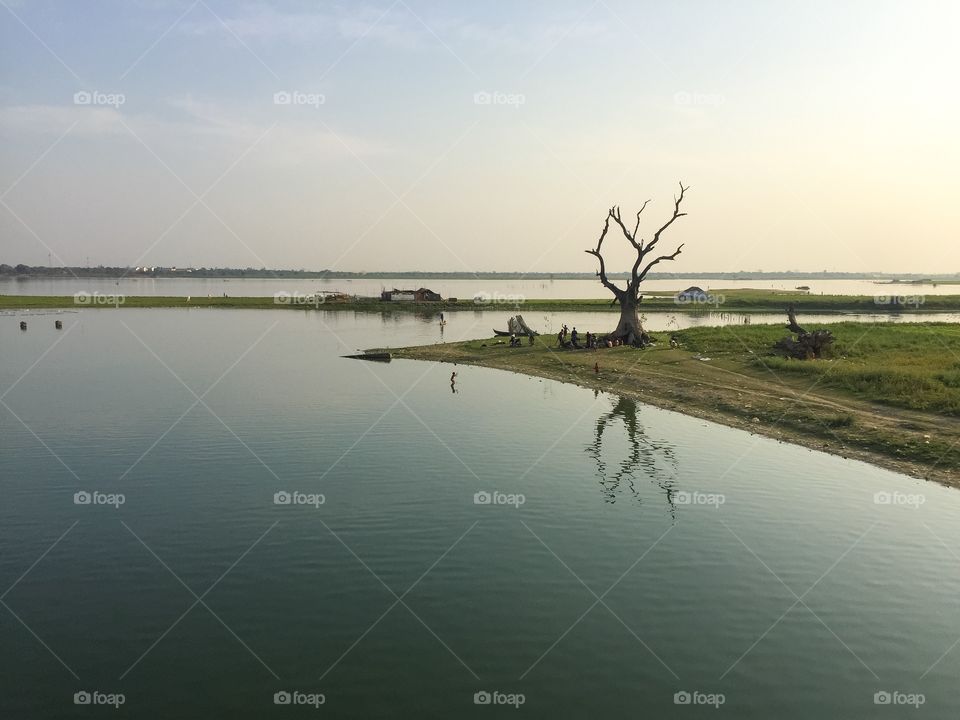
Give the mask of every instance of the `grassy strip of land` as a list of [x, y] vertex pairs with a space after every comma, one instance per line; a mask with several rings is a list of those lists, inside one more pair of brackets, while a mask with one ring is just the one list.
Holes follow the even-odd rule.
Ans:
[[[278, 300], [272, 296], [256, 297], [113, 296], [103, 293], [79, 298], [71, 296], [0, 295], [0, 309], [118, 308], [186, 308], [277, 309], [344, 311], [435, 313], [458, 310], [510, 312], [562, 311], [579, 312], [600, 311], [617, 312], [608, 299], [525, 299], [508, 295], [492, 295], [480, 303], [471, 298], [416, 303], [384, 302], [376, 298], [357, 297], [348, 299], [316, 301], [298, 296]], [[706, 301], [677, 302], [671, 293], [645, 296], [641, 307], [645, 311], [697, 312], [716, 311], [757, 312], [782, 312], [787, 304], [794, 304], [800, 313], [893, 313], [960, 312], [960, 295], [889, 295], [867, 296], [817, 295], [786, 291], [740, 289], [736, 290], [712, 290]]]
[[534, 345], [511, 349], [499, 338], [391, 350], [393, 357], [479, 365], [564, 381], [587, 387], [630, 396], [644, 402], [804, 446], [860, 460], [917, 477], [932, 479], [960, 487], [960, 326], [940, 323], [896, 324], [830, 323], [836, 341], [830, 358], [813, 361], [788, 360], [769, 355], [771, 345], [786, 332], [775, 326], [732, 326], [688, 329], [672, 333], [680, 345], [671, 349], [668, 334], [656, 333], [658, 345], [642, 350], [625, 347], [595, 350], [558, 350], [551, 338], [537, 338]]

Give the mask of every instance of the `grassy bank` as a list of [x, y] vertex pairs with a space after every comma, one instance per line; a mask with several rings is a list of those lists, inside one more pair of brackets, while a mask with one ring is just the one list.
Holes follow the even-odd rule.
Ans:
[[[113, 308], [191, 308], [270, 309], [382, 312], [436, 313], [455, 310], [494, 311], [501, 313], [548, 311], [585, 311], [618, 312], [607, 299], [525, 299], [507, 296], [494, 296], [486, 302], [476, 302], [471, 298], [424, 303], [385, 303], [376, 298], [357, 298], [317, 303], [311, 302], [277, 302], [274, 297], [196, 297], [170, 296], [126, 296], [116, 302], [107, 294], [77, 302], [73, 296], [0, 295], [0, 309]], [[700, 312], [710, 311], [759, 312], [782, 312], [787, 304], [794, 304], [801, 313], [889, 313], [960, 312], [960, 295], [913, 296], [898, 288], [898, 295], [880, 296], [811, 295], [798, 292], [762, 290], [719, 290], [711, 290], [709, 302], [676, 302], [672, 293], [646, 296], [642, 304], [643, 311]]]
[[786, 332], [775, 326], [736, 326], [689, 329], [673, 333], [681, 347], [670, 348], [667, 335], [659, 332], [659, 345], [641, 351], [626, 347], [593, 351], [557, 350], [548, 338], [538, 338], [535, 345], [511, 348], [492, 339], [392, 350], [395, 357], [479, 365], [561, 380], [596, 389], [629, 395], [645, 402], [782, 440], [861, 460], [918, 477], [960, 486], [960, 331], [959, 325], [931, 323], [904, 325], [837, 323], [829, 325], [837, 339], [831, 358], [818, 361], [786, 360], [768, 355], [769, 347]]

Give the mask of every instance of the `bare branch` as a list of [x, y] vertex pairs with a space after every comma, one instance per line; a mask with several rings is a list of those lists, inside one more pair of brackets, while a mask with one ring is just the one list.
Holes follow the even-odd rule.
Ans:
[[[633, 236], [635, 240], [639, 227], [640, 221], [640, 217], [647, 204], [652, 200], [648, 199], [644, 203], [640, 210], [636, 213], [636, 223], [635, 228], [633, 232]], [[642, 246], [642, 240], [641, 243]]]
[[596, 275], [600, 278], [602, 284], [619, 298], [622, 293], [625, 292], [608, 280], [605, 268], [605, 262], [601, 252], [601, 247], [609, 229], [610, 220], [615, 210], [611, 209], [608, 214], [601, 234], [598, 240], [596, 250], [586, 250], [585, 252], [594, 256], [599, 260], [599, 270]]
[[[635, 233], [630, 232], [622, 221], [620, 210], [618, 206], [613, 207], [615, 208], [611, 208], [609, 215], [620, 227], [625, 238], [630, 242], [633, 247], [639, 251], [640, 247], [635, 238]], [[639, 213], [638, 215], [638, 224], [639, 222]]]
[[648, 252], [659, 242], [661, 234], [677, 219], [687, 214], [680, 212], [680, 206], [684, 198], [684, 195], [689, 186], [685, 187], [679, 182], [680, 190], [680, 195], [675, 197], [675, 207], [672, 217], [662, 226], [656, 232], [653, 238], [643, 251]]
[[[606, 236], [609, 229], [609, 223], [611, 215], [609, 213], [605, 221], [603, 229], [598, 240], [596, 250], [592, 252], [599, 253], [603, 242]], [[612, 213], [612, 210], [609, 212]]]
[[682, 243], [672, 254], [659, 256], [646, 265], [642, 272], [638, 275], [637, 280], [638, 283], [644, 279], [653, 266], [664, 260], [674, 260], [681, 252], [683, 245]]
[[789, 324], [786, 325], [786, 328], [797, 335], [806, 335], [806, 332], [798, 323], [795, 316], [795, 307], [791, 304], [787, 309]]

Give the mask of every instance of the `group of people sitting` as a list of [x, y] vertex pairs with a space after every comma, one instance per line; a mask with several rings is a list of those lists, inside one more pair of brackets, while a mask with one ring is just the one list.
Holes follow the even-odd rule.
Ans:
[[[610, 336], [600, 336], [587, 332], [583, 338], [583, 343], [581, 343], [581, 336], [575, 326], [571, 331], [565, 323], [558, 333], [557, 338], [558, 347], [572, 349], [587, 349], [610, 348], [624, 345], [623, 339]], [[509, 340], [509, 347], [522, 347], [522, 335], [511, 333]], [[534, 345], [534, 335], [527, 335], [529, 345]]]
[[[511, 333], [510, 337], [509, 346], [512, 347], [520, 347], [522, 344], [521, 338], [514, 333]], [[528, 344], [532, 346], [534, 343], [534, 335], [528, 335]]]
[[570, 331], [565, 323], [558, 333], [557, 337], [558, 347], [564, 348], [583, 349], [612, 348], [623, 344], [622, 339], [608, 336], [600, 337], [587, 331], [584, 337], [584, 342], [582, 345], [580, 335], [575, 327]]

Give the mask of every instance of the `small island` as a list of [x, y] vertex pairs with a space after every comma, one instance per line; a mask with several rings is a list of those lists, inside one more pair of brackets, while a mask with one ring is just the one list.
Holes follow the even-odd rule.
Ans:
[[[828, 356], [813, 363], [774, 355], [771, 349], [788, 331], [777, 325], [706, 327], [651, 334], [652, 344], [641, 350], [626, 346], [588, 350], [558, 349], [556, 337], [542, 336], [513, 348], [500, 337], [389, 350], [393, 358], [482, 366], [570, 383], [600, 391], [629, 396], [643, 402], [762, 435], [953, 486], [960, 486], [960, 381], [960, 328], [947, 323], [875, 324], [842, 322], [827, 324], [835, 339]], [[580, 328], [580, 332], [602, 329], [603, 316], [598, 316], [598, 328]]]

